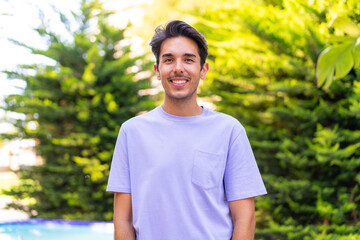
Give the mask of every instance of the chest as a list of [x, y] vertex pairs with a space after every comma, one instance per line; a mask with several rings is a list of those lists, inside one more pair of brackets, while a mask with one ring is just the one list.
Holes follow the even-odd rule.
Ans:
[[[208, 164], [212, 165], [211, 158], [212, 155], [219, 155], [223, 156], [225, 161], [229, 145], [230, 133], [227, 129], [217, 129], [210, 125], [181, 125], [173, 123], [168, 125], [156, 126], [141, 126], [128, 137], [128, 154], [130, 162], [134, 169], [137, 169], [155, 174], [160, 173], [179, 173], [184, 175], [190, 173], [194, 165], [194, 158], [201, 152], [206, 154], [201, 156], [209, 156], [209, 160]], [[205, 161], [205, 168], [207, 164]]]

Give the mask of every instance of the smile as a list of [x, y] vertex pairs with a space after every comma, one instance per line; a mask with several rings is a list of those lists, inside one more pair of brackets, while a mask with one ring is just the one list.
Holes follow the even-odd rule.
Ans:
[[175, 84], [183, 84], [187, 82], [187, 80], [171, 80], [171, 82], [173, 82]]
[[183, 79], [174, 79], [170, 80], [171, 85], [175, 87], [180, 88], [186, 86], [189, 80]]
[[190, 79], [190, 77], [183, 75], [179, 75], [177, 76], [173, 76], [168, 78], [169, 82], [175, 87], [182, 87], [186, 86]]

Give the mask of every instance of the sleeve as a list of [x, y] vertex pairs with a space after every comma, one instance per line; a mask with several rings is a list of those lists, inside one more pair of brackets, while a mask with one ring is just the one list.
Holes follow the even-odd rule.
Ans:
[[229, 144], [229, 148], [225, 170], [224, 181], [226, 195], [227, 201], [232, 201], [237, 200], [264, 195], [267, 193], [262, 179], [252, 150], [247, 136], [244, 128], [238, 123], [240, 125], [235, 127], [234, 131]]
[[127, 150], [127, 145], [126, 134], [123, 125], [120, 130], [118, 136], [115, 147], [111, 164], [110, 172], [108, 180], [107, 191], [110, 192], [116, 192], [131, 193], [130, 177], [128, 157]]

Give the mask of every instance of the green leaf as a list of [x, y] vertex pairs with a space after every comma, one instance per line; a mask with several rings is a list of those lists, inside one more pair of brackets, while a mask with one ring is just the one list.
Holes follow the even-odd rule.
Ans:
[[353, 56], [354, 60], [354, 68], [359, 68], [360, 66], [360, 36], [357, 40], [356, 44], [355, 44]]
[[334, 68], [336, 68], [336, 77], [339, 78], [344, 77], [351, 69], [353, 65], [353, 58], [351, 53], [352, 47], [353, 49], [354, 42], [347, 42], [329, 47], [324, 50], [320, 55], [318, 59], [317, 66], [317, 70], [316, 75], [317, 73], [318, 86], [322, 86], [324, 83], [327, 87], [330, 85], [333, 79], [334, 72]]
[[329, 37], [328, 42], [328, 43], [332, 45], [335, 44], [341, 44], [347, 42], [353, 41], [357, 38], [355, 38], [351, 36], [343, 36], [333, 35]]
[[[320, 87], [324, 85], [326, 83], [331, 83], [333, 78], [335, 67], [334, 65], [325, 65], [325, 66], [320, 68], [319, 66], [317, 69], [317, 83], [318, 87]], [[320, 64], [321, 66], [323, 61], [326, 61], [326, 55], [324, 58], [324, 55], [320, 55], [319, 59], [318, 60], [318, 67]]]
[[332, 56], [330, 51], [332, 47], [330, 47], [321, 52], [321, 53], [318, 59], [317, 66], [317, 71], [316, 71], [318, 87], [322, 86], [324, 83], [333, 81], [332, 80], [333, 74], [334, 74], [335, 64], [331, 63], [335, 61], [335, 58], [331, 59]]
[[360, 34], [360, 29], [357, 25], [347, 18], [345, 17], [339, 17], [335, 19], [333, 23], [333, 27], [337, 30], [338, 30], [348, 35], [353, 36], [359, 36]]
[[347, 48], [340, 56], [336, 63], [336, 69], [335, 73], [336, 79], [339, 79], [345, 77], [353, 67], [354, 63], [352, 52], [351, 53], [352, 48]]

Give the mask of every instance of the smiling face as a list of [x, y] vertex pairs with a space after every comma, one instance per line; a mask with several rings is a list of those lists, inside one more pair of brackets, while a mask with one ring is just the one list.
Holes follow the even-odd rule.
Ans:
[[208, 69], [208, 65], [206, 62], [201, 69], [200, 60], [197, 43], [188, 37], [173, 37], [165, 40], [162, 44], [159, 56], [159, 66], [154, 65], [154, 69], [159, 80], [161, 80], [165, 93], [165, 103], [172, 101], [180, 101], [182, 100], [187, 101], [189, 100], [196, 104], [197, 90], [200, 80], [205, 78]]

